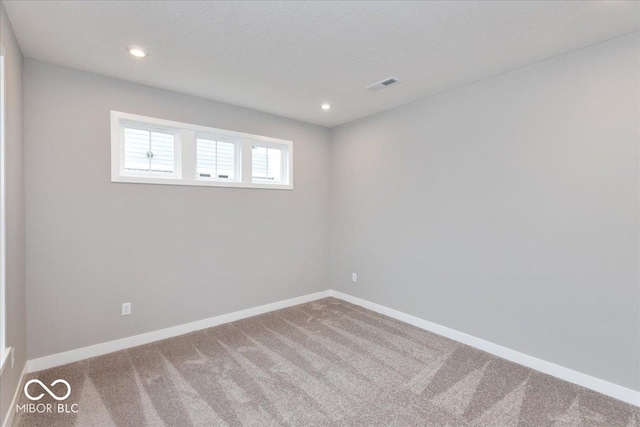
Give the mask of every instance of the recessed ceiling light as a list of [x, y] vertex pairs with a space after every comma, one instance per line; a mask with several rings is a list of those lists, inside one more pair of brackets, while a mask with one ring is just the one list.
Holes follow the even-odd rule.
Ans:
[[147, 56], [147, 52], [142, 48], [138, 46], [127, 46], [127, 51], [132, 55], [137, 57], [142, 58]]
[[321, 108], [324, 110], [329, 110], [331, 108], [331, 104], [327, 103], [325, 103], [321, 105]]

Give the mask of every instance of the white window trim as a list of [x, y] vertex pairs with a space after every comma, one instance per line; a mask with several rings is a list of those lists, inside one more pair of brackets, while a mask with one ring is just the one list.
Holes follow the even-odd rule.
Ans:
[[0, 66], [2, 69], [0, 73], [0, 90], [2, 94], [0, 98], [0, 181], [0, 312], [2, 317], [0, 331], [0, 374], [2, 373], [9, 359], [12, 349], [8, 346], [7, 337], [8, 330], [7, 325], [8, 318], [6, 309], [7, 307], [6, 300], [6, 229], [6, 175], [5, 171], [6, 165], [6, 63], [6, 59], [4, 47], [0, 43]]
[[[293, 142], [281, 139], [178, 122], [115, 111], [111, 111], [111, 182], [122, 183], [159, 184], [170, 185], [268, 189], [293, 190]], [[158, 127], [164, 131], [169, 129], [178, 131], [175, 151], [176, 170], [172, 176], [136, 175], [124, 173], [124, 147], [123, 128], [120, 124], [129, 122], [145, 127]], [[237, 180], [218, 180], [214, 178], [203, 178], [197, 176], [196, 156], [196, 135], [203, 137], [216, 138], [226, 141], [232, 141], [236, 143], [238, 162]], [[288, 181], [282, 184], [252, 183], [251, 167], [252, 163], [252, 148], [254, 144], [265, 145], [285, 149], [287, 154], [286, 163]]]

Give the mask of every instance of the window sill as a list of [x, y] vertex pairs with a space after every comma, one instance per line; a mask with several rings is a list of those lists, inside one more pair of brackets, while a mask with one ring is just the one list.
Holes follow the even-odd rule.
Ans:
[[267, 184], [247, 183], [236, 181], [231, 181], [227, 182], [223, 181], [208, 180], [196, 179], [192, 180], [163, 177], [148, 177], [120, 175], [112, 177], [111, 182], [118, 183], [127, 183], [150, 184], [167, 185], [190, 186], [213, 187], [241, 188], [262, 189], [289, 190], [293, 190], [293, 184]]
[[7, 347], [7, 348], [0, 351], [0, 374], [1, 376], [7, 364], [8, 365], [9, 364], [11, 352], [12, 352], [12, 348], [11, 347]]

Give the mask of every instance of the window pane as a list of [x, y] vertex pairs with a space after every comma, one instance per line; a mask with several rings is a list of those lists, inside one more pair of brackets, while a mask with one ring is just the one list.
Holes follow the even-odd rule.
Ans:
[[174, 135], [169, 133], [143, 130], [138, 129], [124, 128], [125, 146], [125, 170], [135, 173], [166, 174], [173, 174], [174, 170]]
[[199, 177], [207, 178], [226, 179], [235, 180], [236, 161], [235, 144], [231, 142], [218, 141], [202, 138], [197, 138], [197, 173]]
[[151, 172], [153, 173], [172, 174], [174, 170], [174, 136], [171, 134], [156, 132], [151, 132]]
[[201, 138], [197, 138], [197, 173], [199, 177], [213, 178], [216, 174], [216, 141]]
[[217, 177], [220, 178], [235, 179], [235, 144], [228, 142], [217, 141]]
[[283, 152], [281, 149], [273, 148], [269, 148], [258, 146], [254, 146], [252, 152], [252, 174], [253, 182], [272, 183], [281, 183], [283, 176], [283, 167], [282, 162]]
[[124, 128], [125, 142], [125, 170], [132, 172], [148, 172], [150, 167], [149, 158], [147, 154], [150, 149], [150, 132], [136, 129]]
[[282, 182], [282, 153], [280, 149], [267, 148], [268, 158], [268, 179], [273, 182], [278, 183]]
[[256, 147], [254, 146], [252, 150], [252, 176], [254, 181], [261, 181], [265, 182], [267, 179], [267, 149], [264, 147]]

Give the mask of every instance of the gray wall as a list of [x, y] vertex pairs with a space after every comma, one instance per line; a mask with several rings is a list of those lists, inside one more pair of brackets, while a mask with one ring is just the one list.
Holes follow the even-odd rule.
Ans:
[[[332, 222], [331, 281], [333, 288], [638, 391], [640, 389], [640, 322], [638, 157], [640, 136], [640, 38], [636, 33], [495, 77], [333, 129], [332, 138]], [[351, 272], [359, 273], [358, 283], [351, 283]]]
[[[328, 289], [330, 130], [283, 118], [34, 61], [25, 60], [25, 116], [28, 357], [35, 358]], [[112, 109], [136, 114], [287, 139], [294, 142], [294, 191], [129, 184], [110, 183], [110, 113]], [[133, 315], [121, 317], [120, 303], [132, 301]]]
[[4, 420], [17, 387], [26, 359], [26, 322], [25, 299], [25, 212], [23, 160], [22, 83], [23, 58], [5, 11], [4, 6], [0, 5], [0, 40], [5, 50], [6, 92], [6, 191], [7, 249], [6, 294], [7, 312], [7, 344], [15, 349], [15, 365], [12, 370], [8, 364], [0, 378], [0, 423]]

